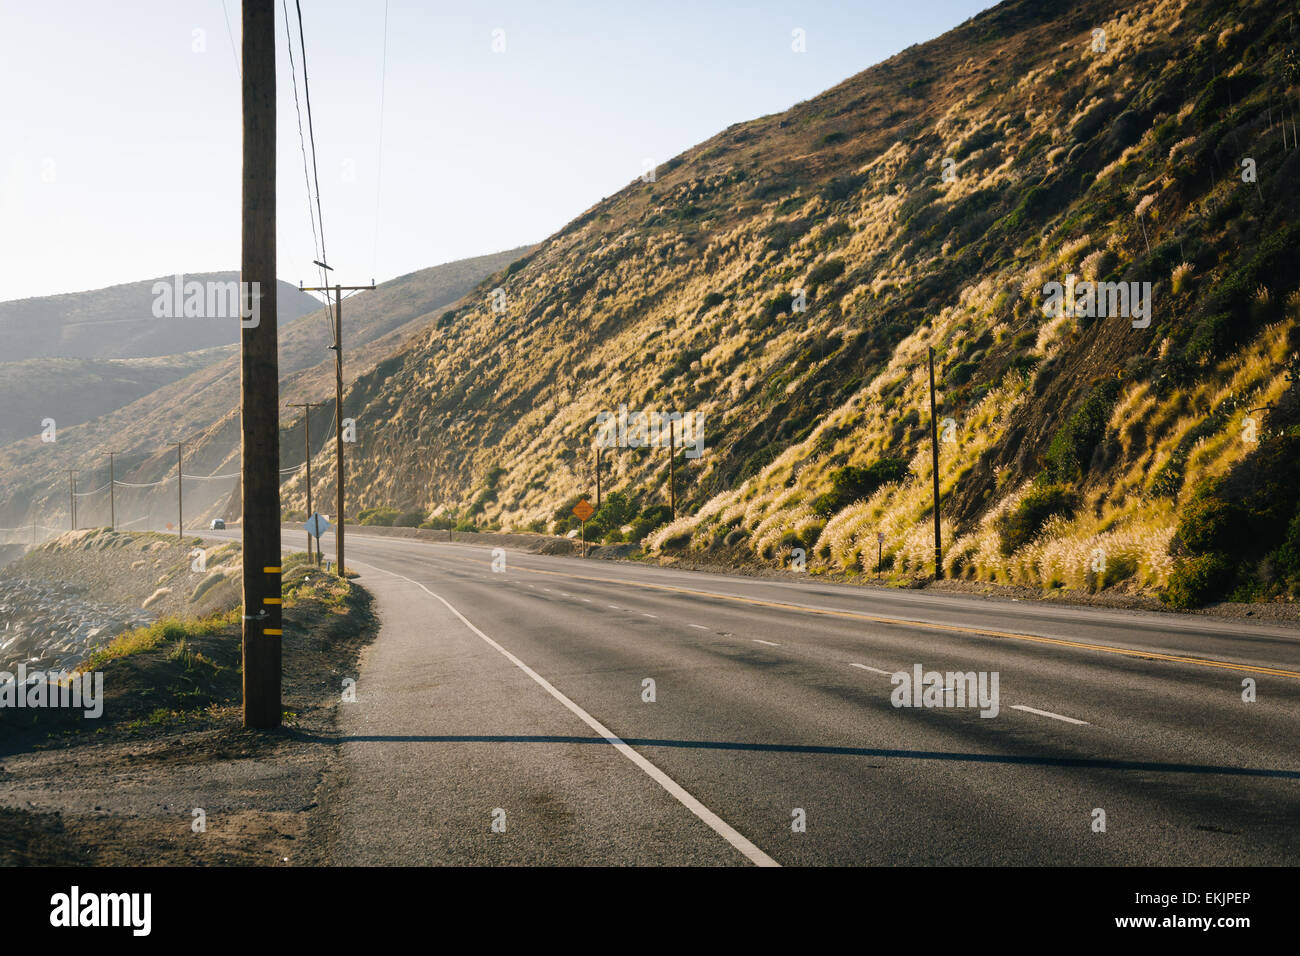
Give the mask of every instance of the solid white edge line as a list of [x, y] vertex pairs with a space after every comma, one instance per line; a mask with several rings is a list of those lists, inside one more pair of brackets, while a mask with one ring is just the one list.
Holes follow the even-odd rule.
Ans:
[[1059, 720], [1078, 725], [1090, 725], [1089, 722], [1038, 709], [1024, 705], [1011, 705], [1011, 709], [1023, 711]]
[[688, 627], [705, 630], [709, 629], [705, 626], [696, 624], [688, 624]]
[[883, 670], [859, 663], [850, 662], [849, 666], [865, 670], [874, 673], [886, 676], [892, 676], [892, 672]]
[[711, 828], [754, 864], [767, 867], [778, 867], [778, 863], [704, 805], [674, 780], [627, 744], [521, 660], [478, 628], [445, 599], [430, 590], [419, 582], [388, 570], [369, 565], [380, 571], [415, 585], [443, 604], [468, 628], [530, 677], [557, 700], [650, 777], [702, 821]]
[[759, 639], [751, 639], [755, 642], [769, 646], [782, 646], [777, 643]]

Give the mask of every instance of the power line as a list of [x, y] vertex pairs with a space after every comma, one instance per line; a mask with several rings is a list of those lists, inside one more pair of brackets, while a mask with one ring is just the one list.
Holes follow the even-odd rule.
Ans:
[[[309, 79], [305, 48], [305, 37], [302, 19], [300, 0], [295, 0], [298, 22], [303, 69], [303, 88], [307, 109], [308, 133], [311, 144], [312, 162], [312, 175], [315, 186], [317, 213], [320, 231], [320, 242], [321, 261], [328, 263], [319, 185], [317, 154], [314, 138], [314, 128], [310, 96]], [[325, 278], [322, 273], [322, 283]]]
[[[303, 133], [301, 112], [298, 95], [298, 86], [287, 7], [287, 0], [282, 0], [282, 8], [284, 12], [286, 39], [289, 57], [301, 152], [303, 160], [304, 176], [316, 263], [327, 262], [324, 249], [323, 215], [320, 220], [320, 236], [317, 235], [317, 212], [320, 208], [318, 178], [316, 182], [315, 203], [316, 208], [313, 210], [313, 193], [312, 176], [308, 166], [306, 144]], [[332, 312], [327, 296], [326, 307], [327, 328], [332, 329], [334, 325]], [[304, 67], [304, 90], [306, 87], [306, 75], [305, 46], [302, 50]], [[315, 149], [313, 132], [312, 145], [312, 168], [315, 169]], [[323, 285], [325, 279], [325, 271], [323, 267], [318, 270]], [[300, 37], [302, 36], [301, 14], [299, 7], [299, 19]], [[308, 121], [311, 127], [310, 104], [309, 108]]]
[[376, 207], [372, 269], [372, 276], [377, 270], [377, 252], [379, 232], [381, 204], [383, 140], [384, 118], [384, 108], [386, 85], [386, 68], [388, 13], [388, 0], [385, 0], [382, 65], [381, 74], [381, 91], [379, 107], [379, 127], [377, 157]]
[[282, 0], [285, 19], [286, 40], [290, 62], [295, 106], [303, 165], [309, 212], [315, 255], [320, 259], [321, 253], [317, 232], [315, 211], [313, 207], [312, 186], [308, 166], [305, 140], [302, 125], [302, 118], [298, 95], [298, 90], [287, 7], [287, 0]]
[[226, 27], [237, 69], [237, 71], [242, 81], [242, 67], [234, 39], [226, 3], [226, 0], [222, 0], [222, 6]]

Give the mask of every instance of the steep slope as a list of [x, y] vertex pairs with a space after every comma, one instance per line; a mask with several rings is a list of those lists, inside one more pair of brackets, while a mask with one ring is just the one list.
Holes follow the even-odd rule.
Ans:
[[[912, 48], [785, 113], [735, 125], [597, 205], [463, 301], [354, 385], [350, 405], [360, 407], [355, 504], [452, 513], [514, 528], [561, 526], [576, 495], [593, 493], [592, 446], [602, 410], [703, 412], [705, 453], [677, 467], [678, 519], [648, 536], [651, 549], [722, 553], [786, 565], [803, 548], [810, 570], [874, 571], [878, 532], [889, 572], [903, 579], [933, 570], [927, 349], [936, 350], [946, 573], [981, 579], [1079, 587], [1167, 588], [1175, 603], [1276, 593], [1300, 576], [1295, 369], [1297, 341], [1297, 23], [1269, 2], [1091, 0], [1077, 4], [1009, 0], [934, 41]], [[623, 495], [602, 528], [617, 538], [623, 522], [668, 498], [666, 450], [630, 447], [605, 453], [604, 491]], [[1138, 283], [1131, 307], [1101, 315], [1084, 300], [1060, 305], [1051, 283]], [[319, 494], [332, 484], [330, 457], [321, 456]]]

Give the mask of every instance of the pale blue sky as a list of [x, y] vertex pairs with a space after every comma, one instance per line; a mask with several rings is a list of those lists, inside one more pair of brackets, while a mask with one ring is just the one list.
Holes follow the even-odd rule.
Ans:
[[[784, 110], [915, 43], [935, 37], [991, 5], [988, 0], [742, 2], [425, 2], [389, 0], [381, 194], [376, 204], [384, 1], [302, 0], [327, 246], [339, 282], [382, 280], [431, 265], [539, 241], [640, 174], [645, 157], [661, 162], [736, 122]], [[238, 46], [240, 0], [216, 0], [131, 0], [127, 2], [0, 0], [0, 300], [95, 288], [178, 272], [239, 268], [240, 105], [237, 63], [225, 16]], [[312, 244], [282, 13], [277, 3], [279, 91], [279, 274], [289, 282], [312, 281]], [[806, 53], [790, 49], [795, 28], [806, 31]], [[495, 29], [504, 30], [505, 51], [491, 50]]]

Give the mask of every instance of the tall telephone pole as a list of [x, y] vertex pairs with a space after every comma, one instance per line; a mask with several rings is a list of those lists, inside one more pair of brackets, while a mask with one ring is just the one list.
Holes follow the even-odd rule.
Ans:
[[276, 245], [276, 49], [274, 0], [242, 0], [242, 123], [241, 304], [243, 313], [259, 317], [254, 326], [241, 320], [241, 470], [243, 565], [243, 727], [271, 729], [280, 725], [282, 648], [279, 479], [279, 434]]
[[[335, 405], [337, 493], [336, 556], [337, 571], [340, 578], [345, 576], [344, 554], [345, 534], [345, 477], [342, 398], [343, 390], [342, 309], [342, 292], [370, 291], [376, 288], [373, 280], [369, 286], [343, 286], [335, 284], [332, 288], [335, 298], [335, 318], [334, 341], [330, 348], [336, 352], [336, 400]], [[300, 290], [310, 292], [324, 292], [327, 297], [332, 287], [304, 287], [300, 286]], [[323, 263], [316, 263], [329, 271], [333, 269]]]
[[184, 441], [168, 442], [177, 447], [177, 464], [178, 496], [178, 538], [183, 537], [183, 498], [182, 487], [183, 483], [182, 464], [182, 452]]
[[70, 512], [71, 530], [75, 531], [77, 527], [76, 516], [76, 472], [70, 469], [68, 472], [70, 479]]
[[[323, 407], [325, 403], [309, 403], [292, 403], [287, 407], [304, 408], [306, 479], [306, 498], [307, 520], [310, 521], [314, 513], [312, 499], [311, 462], [310, 427], [310, 413], [312, 408]], [[307, 551], [309, 558], [309, 563], [312, 559], [312, 534], [308, 530], [307, 537]], [[318, 547], [315, 563], [319, 563], [319, 547]]]
[[933, 496], [935, 567], [935, 580], [943, 578], [941, 539], [940, 505], [939, 455], [934, 378], [934, 350], [932, 346], [928, 349], [932, 450]]

